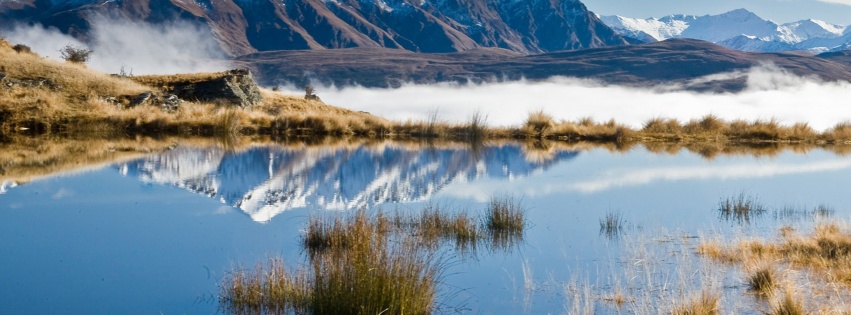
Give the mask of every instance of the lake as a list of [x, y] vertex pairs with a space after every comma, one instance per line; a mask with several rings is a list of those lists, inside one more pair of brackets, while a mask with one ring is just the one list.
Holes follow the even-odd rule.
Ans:
[[[469, 257], [447, 249], [448, 265], [440, 280], [437, 313], [529, 314], [566, 313], [588, 300], [597, 313], [619, 313], [614, 297], [621, 291], [634, 293], [622, 307], [625, 313], [659, 313], [668, 300], [709, 285], [723, 291], [723, 309], [757, 313], [765, 302], [745, 292], [739, 268], [711, 264], [694, 252], [702, 236], [728, 241], [750, 235], [774, 238], [780, 227], [790, 225], [806, 231], [820, 220], [847, 220], [851, 215], [851, 199], [847, 198], [851, 180], [851, 157], [821, 149], [706, 155], [687, 150], [652, 150], [640, 145], [622, 150], [586, 145], [505, 142], [484, 144], [353, 141], [333, 144], [261, 143], [233, 148], [214, 144], [176, 143], [171, 150], [39, 176], [26, 183], [0, 178], [0, 314], [104, 313], [127, 314], [218, 313], [219, 284], [229, 271], [279, 256], [292, 267], [305, 263], [299, 237], [311, 215], [327, 216], [359, 209], [415, 212], [428, 204], [440, 204], [453, 211], [483, 212], [490, 197], [511, 195], [523, 204], [529, 225], [522, 243], [510, 250], [482, 250]], [[720, 201], [746, 195], [767, 209], [748, 218], [724, 216], [718, 211]], [[619, 227], [605, 230], [600, 222], [609, 214], [618, 217]]]

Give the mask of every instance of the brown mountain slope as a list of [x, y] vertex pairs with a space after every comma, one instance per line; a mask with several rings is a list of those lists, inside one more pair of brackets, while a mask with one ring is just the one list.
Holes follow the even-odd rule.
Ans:
[[[746, 78], [742, 72], [757, 66], [769, 64], [799, 76], [813, 76], [830, 81], [851, 79], [851, 65], [835, 62], [827, 59], [798, 54], [765, 54], [741, 52], [698, 40], [677, 39], [648, 44], [529, 55], [519, 55], [496, 49], [486, 49], [447, 54], [419, 54], [403, 51], [374, 48], [345, 49], [329, 51], [287, 51], [265, 52], [244, 56], [236, 60], [239, 65], [250, 68], [268, 85], [287, 83], [301, 84], [307, 80], [315, 80], [339, 86], [358, 85], [373, 87], [398, 86], [406, 82], [420, 83], [515, 80], [523, 78], [537, 80], [558, 76], [595, 79], [607, 83], [634, 86], [670, 85], [679, 84], [691, 90], [736, 91], [745, 88]], [[740, 74], [708, 80], [696, 80], [710, 75], [736, 72]]]
[[19, 2], [0, 2], [0, 20], [45, 24], [85, 40], [99, 16], [155, 23], [184, 20], [206, 25], [219, 41], [224, 51], [233, 56], [259, 51], [369, 47], [381, 47], [419, 52], [454, 52], [483, 47], [496, 47], [527, 53], [624, 45], [628, 42], [605, 25], [578, 0], [444, 0], [440, 1], [396, 0], [202, 0], [193, 1], [171, 0], [119, 0], [104, 2], [89, 0], [60, 1], [56, 0], [23, 0]]

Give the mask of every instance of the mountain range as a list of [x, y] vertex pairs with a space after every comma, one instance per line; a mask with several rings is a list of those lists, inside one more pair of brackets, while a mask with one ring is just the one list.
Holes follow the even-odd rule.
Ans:
[[698, 16], [694, 15], [671, 15], [660, 18], [649, 18], [645, 19], [616, 16], [600, 16], [602, 20], [619, 34], [646, 42], [653, 42], [676, 38], [686, 38], [704, 40], [737, 50], [758, 52], [805, 51], [817, 53], [846, 50], [851, 42], [851, 28], [813, 19], [803, 20], [791, 23], [779, 24], [772, 21], [763, 19], [754, 13], [744, 9], [737, 9], [723, 14]]
[[749, 71], [755, 67], [768, 66], [797, 76], [814, 78], [826, 81], [846, 81], [851, 79], [851, 60], [848, 56], [849, 51], [826, 53], [816, 56], [806, 53], [757, 53], [734, 50], [704, 41], [689, 39], [670, 39], [661, 42], [529, 55], [523, 55], [500, 49], [481, 49], [449, 54], [419, 54], [405, 51], [374, 48], [363, 48], [314, 51], [284, 51], [262, 52], [236, 58], [235, 63], [242, 67], [251, 68], [264, 85], [272, 85], [313, 81], [335, 86], [397, 87], [407, 83], [427, 84], [441, 82], [476, 83], [521, 80], [543, 80], [558, 76], [589, 79], [608, 84], [638, 87], [659, 87], [707, 92], [736, 92], [747, 88]]
[[486, 47], [496, 47], [526, 54], [627, 44], [627, 40], [605, 25], [578, 0], [281, 0], [0, 0], [0, 21], [6, 21], [0, 27], [9, 27], [11, 23], [41, 24], [85, 40], [96, 21], [105, 17], [116, 20], [122, 19], [160, 24], [180, 20], [205, 25], [219, 42], [223, 51], [232, 57], [261, 51], [379, 47], [427, 53], [454, 52]]
[[264, 222], [285, 211], [298, 208], [311, 208], [331, 210], [344, 210], [375, 206], [387, 203], [425, 201], [451, 183], [467, 181], [483, 177], [508, 179], [522, 177], [548, 168], [560, 162], [574, 158], [579, 153], [572, 151], [558, 151], [544, 157], [534, 156], [530, 158], [519, 144], [491, 145], [475, 149], [465, 146], [444, 148], [383, 144], [367, 146], [348, 146], [336, 148], [299, 148], [293, 149], [275, 146], [260, 146], [234, 153], [220, 148], [196, 148], [182, 147], [114, 166], [123, 175], [137, 178], [143, 182], [174, 186], [207, 196], [239, 209], [257, 222]]
[[269, 86], [285, 84], [303, 85], [313, 81], [341, 86], [393, 87], [408, 83], [460, 82], [487, 82], [524, 79], [538, 80], [558, 76], [593, 79], [604, 83], [646, 87], [664, 85], [702, 91], [725, 92], [742, 90], [747, 86], [747, 69], [768, 64], [796, 75], [830, 81], [851, 80], [851, 63], [844, 52], [851, 41], [851, 28], [815, 20], [807, 20], [779, 25], [742, 8], [719, 15], [673, 15], [657, 19], [636, 19], [617, 16], [598, 17], [577, 0], [155, 0], [0, 0], [0, 29], [17, 23], [40, 24], [55, 28], [84, 40], [98, 21], [142, 21], [155, 25], [182, 21], [205, 27], [236, 66], [251, 69], [261, 84]]

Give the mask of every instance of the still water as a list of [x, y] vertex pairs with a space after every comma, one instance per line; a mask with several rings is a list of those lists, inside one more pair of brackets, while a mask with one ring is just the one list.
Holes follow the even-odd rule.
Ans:
[[[604, 296], [616, 286], [630, 287], [623, 270], [634, 262], [629, 256], [638, 248], [659, 247], [663, 253], [670, 252], [667, 244], [682, 244], [672, 260], [688, 260], [695, 247], [690, 240], [703, 235], [725, 238], [754, 234], [771, 237], [781, 225], [811, 226], [817, 218], [778, 211], [783, 208], [812, 209], [818, 206], [829, 208], [833, 221], [851, 218], [851, 199], [847, 198], [851, 180], [851, 158], [818, 149], [805, 153], [781, 152], [767, 156], [734, 155], [706, 158], [686, 150], [660, 154], [638, 147], [620, 153], [600, 148], [536, 147], [514, 143], [488, 144], [480, 146], [370, 143], [322, 146], [265, 144], [242, 149], [181, 145], [167, 151], [82, 172], [57, 174], [24, 184], [0, 180], [0, 311], [4, 314], [185, 314], [218, 313], [219, 282], [233, 267], [250, 266], [271, 257], [281, 257], [293, 267], [305, 262], [298, 238], [310, 215], [343, 212], [358, 208], [415, 211], [429, 203], [481, 213], [490, 197], [511, 195], [522, 200], [530, 225], [522, 245], [508, 252], [482, 252], [473, 257], [452, 257], [441, 282], [437, 309], [439, 313], [530, 314], [567, 313], [580, 286], [601, 292], [592, 299], [598, 313], [618, 312]], [[743, 221], [719, 216], [718, 201], [745, 193], [769, 209], [765, 214]], [[601, 230], [600, 220], [612, 212], [623, 217], [623, 227], [611, 234]], [[725, 300], [739, 295], [743, 289], [739, 280], [721, 276]], [[665, 253], [652, 259], [666, 262]]]

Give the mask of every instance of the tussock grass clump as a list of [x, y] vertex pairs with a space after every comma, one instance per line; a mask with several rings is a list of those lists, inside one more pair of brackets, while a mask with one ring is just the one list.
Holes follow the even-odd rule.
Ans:
[[[336, 216], [332, 219], [324, 219], [316, 217], [311, 217], [302, 239], [302, 245], [310, 252], [312, 256], [330, 250], [347, 250], [358, 244], [367, 244], [370, 240], [378, 242], [386, 240], [392, 226], [389, 218], [380, 213], [371, 218], [364, 210], [357, 210], [354, 214], [347, 217]], [[377, 242], [376, 246], [383, 245]]]
[[851, 141], [851, 122], [843, 122], [836, 125], [832, 128], [823, 132], [820, 138], [830, 142], [846, 142]]
[[511, 196], [505, 196], [503, 197], [492, 197], [488, 204], [484, 218], [483, 224], [489, 235], [491, 240], [491, 245], [495, 248], [510, 248], [522, 240], [526, 226], [525, 215], [525, 210], [521, 205], [520, 201]]
[[526, 226], [525, 217], [525, 209], [521, 206], [520, 201], [511, 196], [504, 197], [492, 197], [488, 204], [484, 222], [487, 229], [492, 232], [506, 232], [511, 233], [522, 232]]
[[541, 138], [545, 136], [552, 130], [555, 125], [555, 122], [553, 116], [544, 112], [542, 109], [536, 111], [530, 112], [524, 124], [524, 128], [529, 131], [526, 131], [534, 136], [534, 137]]
[[737, 196], [727, 198], [719, 202], [718, 210], [724, 220], [735, 220], [741, 223], [749, 223], [751, 216], [762, 215], [766, 210], [763, 206], [759, 204], [756, 198], [745, 194], [746, 193], [741, 193]]
[[469, 120], [463, 131], [464, 137], [468, 140], [474, 142], [483, 140], [487, 135], [488, 130], [487, 127], [487, 116], [477, 109], [476, 111], [474, 111]]
[[728, 124], [715, 115], [709, 114], [698, 120], [692, 120], [687, 123], [683, 126], [683, 131], [687, 133], [694, 134], [698, 134], [702, 133], [707, 134], [721, 134], [729, 127]]
[[685, 304], [677, 306], [672, 310], [672, 315], [715, 315], [719, 313], [720, 295], [711, 293], [704, 291], [701, 295], [686, 302]]
[[308, 290], [309, 286], [304, 273], [291, 275], [287, 271], [282, 259], [272, 258], [265, 264], [258, 264], [253, 270], [237, 269], [229, 273], [221, 289], [223, 299], [226, 299], [226, 311], [235, 314], [263, 314], [306, 313], [309, 309], [310, 294]]
[[678, 134], [682, 132], [682, 127], [678, 121], [674, 119], [653, 118], [646, 121], [641, 131], [647, 133], [672, 134]]
[[771, 306], [771, 310], [769, 314], [774, 315], [802, 315], [807, 314], [805, 313], [802, 301], [795, 296], [793, 289], [789, 288], [786, 288], [781, 298], [773, 302]]
[[476, 221], [465, 212], [449, 212], [437, 205], [429, 204], [416, 214], [404, 214], [397, 212], [393, 217], [392, 221], [395, 227], [417, 237], [420, 242], [432, 246], [438, 246], [442, 240], [446, 240], [454, 242], [457, 249], [463, 252], [467, 252], [476, 248], [477, 244], [482, 238], [483, 234]]
[[758, 263], [747, 269], [747, 276], [746, 280], [749, 290], [763, 296], [769, 296], [773, 295], [774, 290], [777, 284], [777, 280], [775, 268], [771, 265], [763, 262], [764, 263]]
[[257, 267], [253, 273], [234, 272], [225, 280], [220, 301], [228, 310], [257, 310], [261, 313], [274, 313], [278, 310], [293, 310], [297, 313], [332, 314], [427, 314], [432, 311], [439, 277], [443, 264], [438, 255], [413, 238], [401, 233], [390, 233], [391, 221], [381, 214], [369, 217], [365, 210], [357, 210], [353, 214], [326, 219], [311, 218], [304, 236], [303, 244], [310, 252], [308, 266], [291, 273], [286, 272], [279, 261], [273, 260], [268, 268]]

